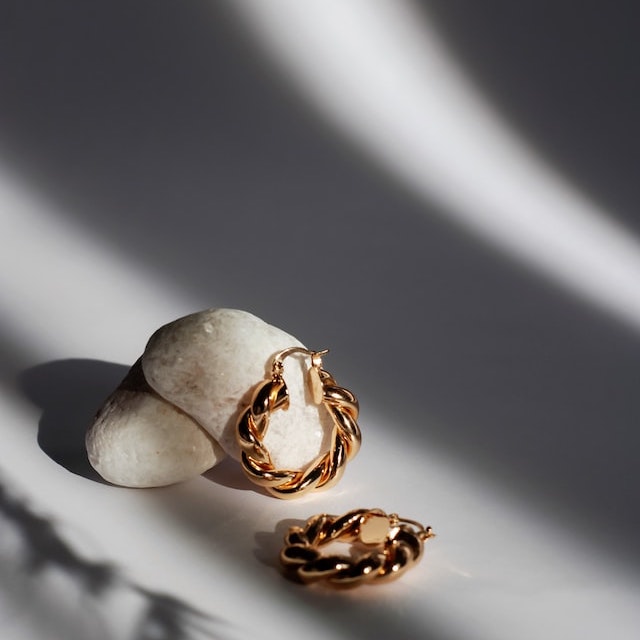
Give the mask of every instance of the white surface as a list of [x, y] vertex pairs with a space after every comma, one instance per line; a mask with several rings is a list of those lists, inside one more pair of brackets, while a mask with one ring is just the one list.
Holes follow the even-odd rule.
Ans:
[[[297, 502], [279, 501], [248, 489], [239, 474], [228, 483], [202, 478], [177, 487], [153, 490], [129, 490], [105, 486], [74, 475], [48, 458], [35, 444], [39, 412], [4, 386], [0, 418], [3, 447], [3, 482], [25, 500], [26, 507], [53, 520], [60, 535], [89, 559], [113, 563], [139, 586], [171, 594], [226, 623], [221, 637], [246, 638], [259, 627], [259, 637], [354, 638], [364, 627], [366, 634], [396, 630], [396, 637], [457, 637], [498, 640], [553, 638], [566, 640], [602, 637], [629, 640], [636, 638], [640, 620], [637, 604], [640, 593], [638, 578], [518, 500], [508, 487], [494, 486], [488, 478], [472, 476], [460, 462], [399, 440], [386, 422], [370, 414], [363, 426], [363, 448], [336, 489]], [[124, 264], [109, 261], [97, 246], [87, 250], [88, 239], [70, 228], [64, 229], [54, 213], [4, 181], [1, 199], [13, 207], [2, 206], [4, 228], [14, 229], [14, 242], [27, 243], [18, 233], [30, 220], [47, 233], [28, 236], [34, 254], [49, 253], [66, 288], [42, 286], [32, 262], [11, 278], [13, 288], [22, 294], [3, 304], [3, 321], [28, 320], [16, 334], [28, 338], [27, 358], [34, 363], [73, 354], [95, 359], [133, 359], [148, 330], [182, 312], [184, 301], [166, 288], [154, 297], [154, 284], [130, 264], [127, 287], [113, 287], [110, 306], [102, 308], [99, 335], [83, 310], [99, 305]], [[425, 560], [396, 584], [336, 594], [309, 589], [284, 581], [274, 566], [284, 519], [304, 519], [317, 512], [341, 513], [357, 506], [379, 507], [431, 524], [439, 536], [428, 543]], [[85, 625], [97, 625], [85, 606], [72, 605], [89, 597], [72, 581], [64, 589], [69, 601], [45, 598], [65, 576], [53, 567], [34, 580], [22, 577], [22, 610], [8, 597], [2, 610], [4, 640], [83, 636]], [[142, 607], [140, 599], [124, 587], [92, 604], [118, 638], [130, 638]], [[8, 537], [0, 548], [11, 589], [15, 589], [20, 543]], [[139, 290], [147, 291], [145, 303], [135, 318], [120, 311], [138, 303]], [[6, 279], [10, 262], [3, 251], [2, 275]]]

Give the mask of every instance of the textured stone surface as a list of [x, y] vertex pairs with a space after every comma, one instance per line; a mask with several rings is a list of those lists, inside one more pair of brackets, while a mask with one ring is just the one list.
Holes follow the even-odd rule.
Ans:
[[155, 393], [146, 383], [138, 360], [128, 375], [104, 403], [86, 436], [86, 446], [89, 459], [92, 465], [104, 479], [118, 485], [132, 487], [149, 487], [169, 485], [195, 477], [213, 466], [225, 456], [224, 451], [193, 419]]
[[[239, 458], [239, 451], [235, 438], [235, 426], [239, 410], [248, 404], [254, 387], [269, 374], [270, 358], [281, 349], [301, 344], [299, 340], [244, 311], [229, 309], [211, 309], [184, 317], [162, 327], [150, 338], [142, 358], [142, 365], [147, 381], [158, 394], [194, 418], [232, 457]], [[288, 411], [277, 411], [272, 414], [269, 429], [264, 441], [272, 456], [274, 464], [280, 468], [300, 468], [327, 448], [333, 422], [324, 407], [313, 403], [306, 388], [305, 374], [310, 362], [301, 356], [286, 358], [284, 376], [290, 392], [291, 402]]]

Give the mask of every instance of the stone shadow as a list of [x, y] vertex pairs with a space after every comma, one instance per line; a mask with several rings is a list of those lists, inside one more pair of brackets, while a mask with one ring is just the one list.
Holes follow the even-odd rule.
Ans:
[[19, 385], [26, 397], [43, 410], [39, 421], [37, 441], [42, 451], [54, 461], [73, 473], [95, 481], [104, 482], [89, 464], [84, 443], [85, 433], [98, 409], [106, 398], [117, 386], [127, 373], [129, 366], [90, 359], [63, 359], [44, 363], [25, 370], [19, 378]]

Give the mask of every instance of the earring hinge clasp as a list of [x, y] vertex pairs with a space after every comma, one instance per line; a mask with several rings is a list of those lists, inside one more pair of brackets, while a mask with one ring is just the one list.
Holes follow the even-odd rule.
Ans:
[[322, 368], [322, 356], [326, 355], [329, 351], [328, 349], [317, 351], [310, 350], [303, 347], [294, 346], [283, 350], [275, 354], [272, 359], [272, 375], [275, 377], [281, 377], [284, 367], [283, 363], [284, 359], [294, 354], [303, 354], [309, 356], [311, 360], [311, 365], [314, 369], [319, 370]]

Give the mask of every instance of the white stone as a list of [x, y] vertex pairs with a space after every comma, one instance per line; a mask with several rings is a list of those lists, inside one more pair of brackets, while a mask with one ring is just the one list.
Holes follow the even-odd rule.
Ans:
[[[249, 404], [254, 387], [269, 375], [271, 357], [279, 351], [292, 346], [303, 346], [299, 340], [244, 311], [229, 309], [211, 309], [187, 316], [162, 327], [150, 338], [142, 358], [142, 367], [148, 383], [162, 397], [192, 417], [234, 458], [240, 458], [235, 436], [235, 427], [239, 411]], [[323, 406], [314, 404], [307, 390], [305, 373], [309, 366], [308, 357], [292, 356], [285, 360], [284, 376], [290, 393], [290, 407], [287, 411], [279, 410], [271, 414], [269, 429], [263, 441], [269, 450], [274, 464], [281, 469], [296, 469], [302, 467], [327, 449], [332, 427], [331, 417]]]
[[191, 417], [159, 396], [146, 384], [138, 361], [120, 385], [108, 398], [98, 413], [86, 436], [86, 447], [90, 463], [105, 480], [121, 486], [134, 487], [153, 487], [167, 485], [187, 480], [204, 472], [225, 457], [224, 451]]

